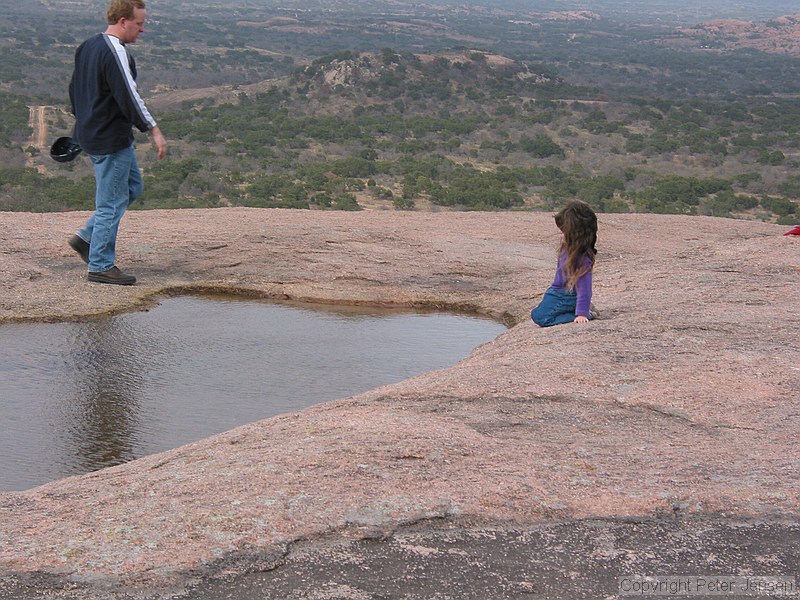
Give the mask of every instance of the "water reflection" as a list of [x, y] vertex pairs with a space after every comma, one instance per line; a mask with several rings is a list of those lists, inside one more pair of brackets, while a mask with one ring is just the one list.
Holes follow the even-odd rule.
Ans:
[[[142, 395], [144, 373], [149, 371], [147, 346], [144, 339], [139, 339], [136, 329], [125, 319], [110, 319], [105, 321], [88, 323], [73, 330], [67, 346], [72, 375], [65, 378], [65, 388], [60, 406], [65, 460], [62, 464], [68, 472], [87, 472], [102, 466], [121, 464], [137, 457], [136, 438], [144, 420], [138, 400]], [[136, 352], [137, 360], [131, 360], [131, 352]]]
[[455, 363], [478, 345], [498, 335], [504, 327], [492, 321], [456, 315], [342, 308], [296, 307], [249, 301], [185, 297], [166, 300], [153, 311], [122, 315], [100, 321], [76, 324], [15, 324], [0, 327], [0, 490], [24, 489], [68, 475], [88, 472], [174, 447], [252, 421], [300, 409], [322, 401], [344, 397]]

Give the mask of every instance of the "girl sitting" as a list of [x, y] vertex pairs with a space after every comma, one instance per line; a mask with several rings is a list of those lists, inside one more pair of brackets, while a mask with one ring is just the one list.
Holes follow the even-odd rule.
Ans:
[[572, 201], [555, 215], [555, 223], [562, 233], [554, 281], [545, 293], [540, 304], [531, 311], [531, 318], [537, 324], [544, 327], [570, 322], [585, 323], [598, 316], [591, 303], [592, 293], [592, 272], [597, 252], [595, 246], [597, 238], [597, 216], [589, 205], [580, 201]]

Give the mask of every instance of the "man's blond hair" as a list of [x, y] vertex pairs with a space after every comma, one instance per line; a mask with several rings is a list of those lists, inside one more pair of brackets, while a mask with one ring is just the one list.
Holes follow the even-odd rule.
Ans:
[[145, 4], [144, 0], [111, 0], [107, 14], [108, 25], [116, 25], [122, 18], [132, 19], [134, 15], [134, 9], [145, 9]]

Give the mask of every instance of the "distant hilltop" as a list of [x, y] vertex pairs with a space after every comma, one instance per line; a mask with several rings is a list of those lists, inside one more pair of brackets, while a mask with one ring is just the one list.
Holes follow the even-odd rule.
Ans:
[[509, 74], [517, 80], [540, 84], [549, 82], [555, 79], [546, 69], [535, 70], [529, 65], [498, 54], [477, 50], [464, 49], [428, 54], [398, 53], [388, 49], [378, 53], [343, 52], [322, 57], [303, 69], [299, 77], [319, 86], [335, 87], [339, 86], [346, 87], [366, 85], [385, 77], [399, 77], [411, 81], [430, 81], [445, 75], [450, 85], [471, 85], [504, 78]]
[[730, 19], [713, 20], [690, 27], [682, 28], [677, 31], [686, 39], [698, 47], [713, 49], [737, 49], [748, 48], [769, 53], [800, 56], [800, 14], [779, 17], [765, 22], [752, 22]]

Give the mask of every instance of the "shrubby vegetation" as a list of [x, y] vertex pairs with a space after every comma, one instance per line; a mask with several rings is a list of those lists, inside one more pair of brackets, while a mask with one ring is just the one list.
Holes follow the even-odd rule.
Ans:
[[87, 210], [94, 207], [94, 196], [95, 184], [93, 175], [73, 180], [65, 176], [47, 177], [30, 168], [0, 168], [0, 210], [9, 210], [35, 212], [45, 212], [71, 210]]
[[7, 147], [14, 146], [16, 142], [21, 139], [26, 139], [30, 136], [31, 130], [29, 124], [29, 110], [24, 97], [15, 94], [11, 94], [0, 91], [0, 146]]
[[[600, 211], [673, 213], [755, 218], [788, 223], [799, 220], [800, 166], [800, 61], [747, 51], [674, 50], [660, 45], [672, 29], [611, 21], [544, 21], [535, 27], [537, 46], [530, 45], [532, 26], [492, 11], [418, 7], [418, 15], [397, 14], [391, 5], [342, 6], [319, 11], [314, 4], [292, 11], [269, 5], [189, 12], [183, 4], [166, 0], [135, 52], [144, 96], [153, 96], [157, 84], [172, 89], [225, 86], [225, 101], [213, 94], [154, 110], [171, 144], [170, 158], [156, 162], [144, 138], [138, 146], [145, 175], [145, 194], [137, 208], [241, 206], [357, 210], [361, 200], [404, 211], [430, 207], [469, 210], [552, 210], [570, 198], [581, 198]], [[13, 17], [0, 24], [0, 78], [11, 92], [0, 91], [0, 210], [62, 210], [92, 207], [93, 179], [85, 157], [65, 166], [53, 163], [31, 146], [27, 105], [46, 104], [64, 108], [74, 46], [102, 26], [79, 11], [49, 21], [40, 5], [8, 5]], [[69, 118], [50, 122], [52, 130], [69, 133]], [[479, 47], [460, 46], [467, 36], [484, 40]], [[387, 13], [398, 26], [387, 27]], [[46, 175], [31, 166], [46, 166]]]

